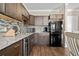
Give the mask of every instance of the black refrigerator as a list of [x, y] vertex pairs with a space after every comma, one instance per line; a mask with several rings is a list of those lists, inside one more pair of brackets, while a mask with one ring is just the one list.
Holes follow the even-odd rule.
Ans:
[[62, 21], [55, 21], [53, 22], [49, 22], [49, 46], [56, 47], [61, 47], [62, 46], [61, 41], [62, 43]]

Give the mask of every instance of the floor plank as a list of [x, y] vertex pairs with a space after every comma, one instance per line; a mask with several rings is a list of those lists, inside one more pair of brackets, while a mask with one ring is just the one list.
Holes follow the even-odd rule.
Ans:
[[62, 47], [53, 47], [45, 46], [35, 45], [32, 50], [30, 54], [30, 56], [65, 56], [66, 54], [65, 55], [66, 49]]

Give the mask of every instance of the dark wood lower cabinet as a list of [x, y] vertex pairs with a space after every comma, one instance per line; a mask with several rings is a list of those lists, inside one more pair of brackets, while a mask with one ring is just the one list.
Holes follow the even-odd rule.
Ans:
[[27, 38], [29, 38], [28, 43], [28, 53], [29, 51], [28, 56], [29, 56], [32, 50], [33, 46], [33, 44], [34, 34], [31, 35]]
[[[27, 37], [27, 40], [28, 42], [26, 43], [27, 45], [24, 47], [24, 41], [23, 41], [24, 39], [21, 40], [1, 50], [0, 50], [0, 56], [25, 56], [23, 53], [24, 53], [24, 51], [25, 49], [24, 48], [27, 48], [27, 51], [25, 53], [28, 53], [28, 57], [30, 54], [32, 50], [34, 45], [48, 45], [49, 42], [48, 41], [49, 40], [48, 34], [43, 34], [43, 33], [42, 34], [37, 33], [33, 34]], [[27, 55], [26, 56], [27, 56]]]
[[0, 51], [0, 55], [3, 56], [18, 56], [22, 55], [22, 53], [21, 49], [22, 51], [21, 47], [22, 49], [21, 45], [21, 41], [19, 41], [15, 43], [2, 50]]
[[49, 33], [36, 33], [34, 34], [33, 43], [35, 45], [49, 45]]
[[[28, 57], [29, 56], [33, 46], [33, 37], [35, 36], [31, 35], [29, 37], [27, 37], [28, 42], [27, 42], [28, 44], [26, 46], [24, 46], [24, 41], [23, 41], [24, 39], [21, 40], [1, 50], [0, 50], [0, 56], [25, 56], [24, 54], [24, 51], [23, 50], [26, 50], [24, 48], [27, 48], [28, 49], [28, 51], [26, 51], [25, 53], [28, 53]], [[27, 55], [26, 56], [27, 56]]]

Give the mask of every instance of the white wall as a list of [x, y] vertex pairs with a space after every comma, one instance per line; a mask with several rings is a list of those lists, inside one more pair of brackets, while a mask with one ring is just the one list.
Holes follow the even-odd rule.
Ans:
[[68, 32], [72, 32], [72, 18], [74, 17], [70, 16], [67, 16], [66, 20], [65, 18], [65, 31]]
[[72, 23], [72, 30], [73, 32], [78, 31], [78, 19], [79, 21], [78, 16], [73, 16]]
[[[73, 12], [68, 13], [66, 10], [65, 22], [65, 31], [68, 32], [75, 32], [79, 31], [79, 15], [77, 14], [73, 14]], [[69, 47], [67, 45], [67, 40], [65, 38], [65, 47]], [[75, 12], [74, 11], [74, 13], [75, 13]]]
[[78, 28], [79, 24], [79, 19], [78, 18], [79, 16], [71, 15], [69, 17], [68, 15], [66, 19], [65, 20], [65, 31], [68, 32], [74, 32], [79, 30], [79, 26]]

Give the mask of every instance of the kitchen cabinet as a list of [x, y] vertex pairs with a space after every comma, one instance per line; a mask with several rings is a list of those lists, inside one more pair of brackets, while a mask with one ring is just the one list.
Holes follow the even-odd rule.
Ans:
[[29, 14], [27, 10], [26, 10], [24, 6], [22, 8], [22, 18], [25, 25], [29, 25]]
[[33, 44], [36, 45], [48, 45], [49, 43], [49, 34], [47, 33], [35, 33], [34, 35]]
[[31, 25], [35, 25], [35, 16], [31, 15], [30, 14], [30, 18], [29, 21], [30, 19], [29, 24]]
[[29, 25], [29, 20], [26, 14], [27, 11], [23, 5], [22, 6], [21, 10], [22, 8], [22, 19], [24, 23], [24, 25]]
[[23, 5], [22, 6], [22, 15], [26, 16], [26, 11]]
[[6, 3], [5, 5], [6, 13], [7, 15], [12, 17], [16, 19], [17, 13], [17, 3]]
[[43, 25], [48, 25], [48, 16], [44, 16], [43, 19]]
[[22, 44], [23, 48], [22, 55], [25, 56], [29, 56], [33, 46], [33, 34], [29, 36], [24, 38], [23, 40], [22, 38]]
[[28, 18], [26, 19], [29, 19], [29, 14], [25, 7], [22, 5], [22, 15], [23, 15]]
[[44, 18], [41, 16], [35, 16], [35, 25], [42, 25], [43, 23], [42, 19]]
[[49, 43], [49, 34], [47, 33], [39, 33], [38, 36], [39, 40], [38, 38], [38, 44], [41, 45], [48, 45]]
[[1, 13], [5, 13], [5, 3], [0, 3], [0, 11]]
[[0, 3], [0, 12], [3, 13], [8, 16], [14, 19], [18, 20], [22, 22], [24, 22], [24, 24], [27, 23], [25, 24], [29, 24], [30, 20], [29, 19], [29, 14], [25, 7], [20, 3]]
[[33, 40], [33, 45], [39, 44], [38, 43], [39, 37], [38, 33], [36, 33], [32, 36], [35, 37], [31, 40]]
[[29, 25], [29, 19], [27, 19], [27, 17], [23, 15], [22, 14], [22, 18], [24, 25]]
[[29, 19], [29, 15], [27, 10], [25, 8], [21, 3], [18, 3], [17, 6], [17, 19], [23, 22], [23, 21], [27, 24]]
[[25, 7], [24, 8], [24, 14], [29, 20], [29, 14]]
[[33, 46], [33, 34], [29, 36], [24, 38], [23, 40], [22, 38], [23, 42], [23, 56], [29, 56]]
[[48, 25], [48, 16], [35, 16], [35, 25]]
[[23, 21], [22, 18], [22, 6], [23, 8], [22, 4], [18, 3], [17, 4], [17, 16], [16, 16], [18, 20]]
[[30, 16], [27, 10], [25, 8], [25, 14], [28, 19], [30, 18]]
[[22, 51], [21, 47], [22, 49], [21, 43], [22, 45], [22, 41], [19, 41], [7, 47], [0, 51], [0, 55], [3, 56], [1, 55], [6, 56], [18, 56], [23, 55], [20, 53], [22, 53], [21, 49]]
[[51, 16], [50, 14], [50, 19], [56, 21], [62, 21], [64, 16], [63, 14], [52, 14]]
[[33, 33], [30, 37], [30, 44], [31, 42], [30, 46], [31, 44], [31, 50], [33, 46], [34, 36], [34, 35]]

